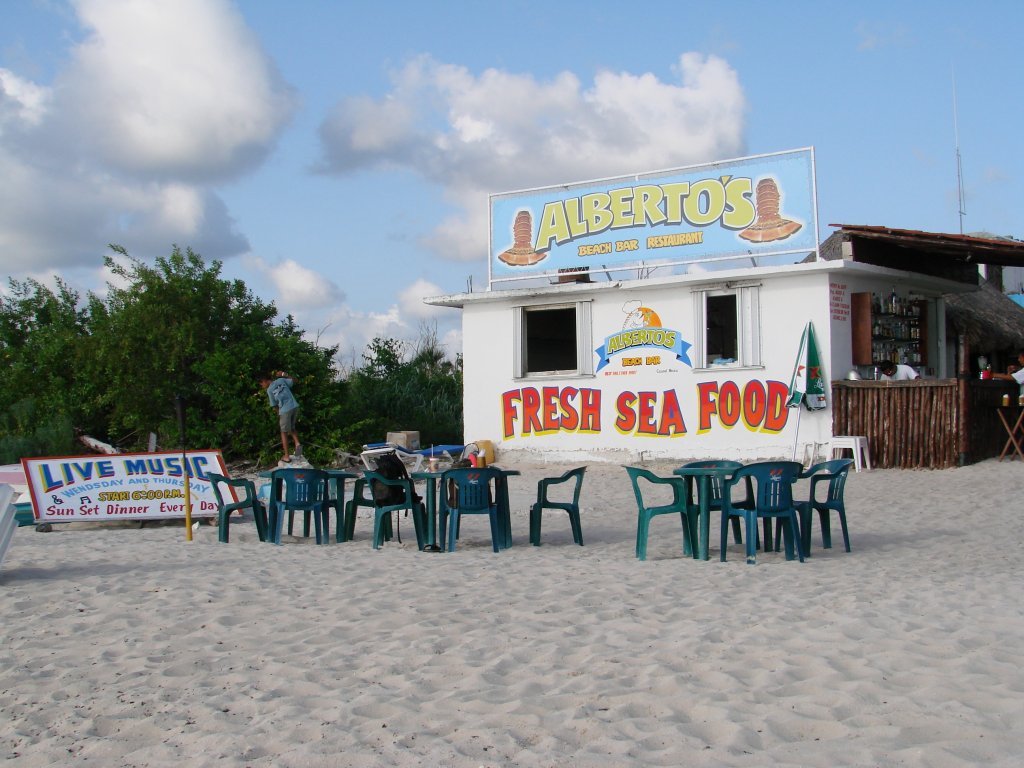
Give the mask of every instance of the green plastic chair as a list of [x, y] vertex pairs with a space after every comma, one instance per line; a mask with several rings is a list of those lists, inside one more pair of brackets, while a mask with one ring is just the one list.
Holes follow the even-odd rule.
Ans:
[[[345, 505], [344, 528], [344, 538], [339, 530], [337, 534], [337, 541], [352, 541], [354, 537], [355, 524], [359, 507], [364, 507], [375, 510], [375, 503], [372, 495], [370, 483], [365, 476], [354, 481], [353, 496]], [[382, 522], [383, 538], [385, 542], [390, 541], [394, 535], [391, 516], [387, 516]]]
[[[259, 499], [253, 482], [244, 478], [234, 479], [215, 473], [206, 473], [210, 481], [218, 507], [218, 538], [221, 543], [229, 543], [229, 531], [231, 515], [233, 511], [251, 509], [260, 542], [264, 542], [267, 538], [268, 521], [266, 508]], [[230, 487], [241, 493], [242, 499], [229, 503], [225, 503], [225, 497], [221, 490], [221, 485]]]
[[[799, 520], [799, 509], [792, 496], [793, 484], [801, 475], [803, 468], [800, 463], [789, 461], [769, 461], [749, 464], [738, 469], [723, 485], [720, 543], [722, 561], [726, 560], [729, 521], [733, 517], [742, 517], [745, 523], [747, 564], [756, 564], [758, 518], [776, 518], [781, 521], [787, 561], [794, 558], [794, 547], [801, 563], [804, 559]], [[733, 508], [730, 502], [733, 487], [749, 477], [755, 485], [755, 504], [753, 509]], [[770, 530], [766, 525], [765, 545], [767, 550]]]
[[280, 545], [285, 511], [289, 512], [290, 520], [295, 511], [300, 511], [311, 516], [315, 524], [316, 544], [329, 544], [329, 520], [325, 503], [327, 492], [327, 475], [322, 470], [301, 468], [280, 468], [273, 471], [271, 481], [276, 485], [283, 482], [284, 491], [283, 498], [271, 495], [269, 528], [271, 532], [272, 543]]
[[456, 548], [456, 541], [459, 536], [462, 516], [469, 514], [486, 514], [489, 518], [493, 551], [496, 553], [510, 544], [506, 536], [506, 532], [497, 500], [491, 486], [492, 481], [496, 483], [500, 475], [493, 467], [459, 469], [447, 471], [442, 479], [453, 481], [455, 488], [453, 500], [456, 505], [446, 504], [447, 514], [441, 517], [441, 537], [444, 541], [447, 527], [448, 552], [454, 552]]
[[391, 513], [408, 509], [412, 514], [418, 549], [422, 551], [425, 547], [426, 512], [424, 505], [414, 490], [413, 480], [406, 478], [387, 478], [376, 472], [367, 470], [364, 475], [365, 482], [361, 493], [368, 492], [372, 498], [374, 483], [378, 483], [383, 486], [399, 488], [404, 491], [402, 502], [383, 504], [373, 501], [374, 513], [373, 548], [378, 550], [386, 539], [385, 534], [391, 523]]
[[[579, 545], [583, 545], [579, 506], [579, 499], [586, 466], [568, 470], [558, 478], [545, 478], [538, 481], [537, 500], [531, 507], [530, 514], [530, 541], [535, 546], [540, 546], [542, 512], [545, 509], [562, 510], [568, 513], [574, 542]], [[566, 483], [574, 481], [572, 501], [559, 501], [551, 499], [552, 487]]]
[[[636, 467], [624, 466], [631, 480], [638, 509], [638, 517], [635, 553], [640, 561], [646, 560], [648, 535], [651, 519], [656, 516], [673, 513], [679, 514], [681, 520], [683, 533], [683, 553], [697, 557], [699, 548], [697, 537], [697, 522], [699, 514], [696, 508], [690, 505], [687, 497], [685, 480], [680, 477], [661, 477], [646, 469]], [[651, 506], [644, 501], [642, 481], [652, 486], [667, 485], [671, 487], [673, 499], [671, 503]]]
[[[853, 459], [837, 459], [816, 464], [801, 474], [801, 478], [810, 479], [809, 500], [797, 502], [800, 515], [803, 548], [805, 556], [810, 557], [811, 527], [813, 510], [818, 512], [823, 549], [831, 549], [830, 512], [835, 511], [839, 518], [846, 552], [851, 552], [844, 499], [845, 484], [851, 467], [855, 463]], [[819, 485], [825, 485], [823, 498], [819, 499]], [[778, 531], [776, 537], [776, 549], [778, 549]]]

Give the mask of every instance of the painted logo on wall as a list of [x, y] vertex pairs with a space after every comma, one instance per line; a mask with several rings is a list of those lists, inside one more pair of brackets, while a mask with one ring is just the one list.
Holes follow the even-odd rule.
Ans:
[[[687, 353], [693, 345], [683, 340], [680, 331], [663, 327], [661, 319], [657, 312], [636, 300], [625, 302], [622, 308], [626, 316], [621, 330], [606, 337], [603, 344], [594, 350], [599, 359], [596, 371], [600, 371], [610, 363], [613, 356], [623, 354], [621, 361], [623, 368], [645, 365], [662, 365], [661, 355], [647, 353], [653, 351], [670, 353], [677, 361], [693, 367]], [[637, 355], [638, 351], [645, 351], [645, 354]]]

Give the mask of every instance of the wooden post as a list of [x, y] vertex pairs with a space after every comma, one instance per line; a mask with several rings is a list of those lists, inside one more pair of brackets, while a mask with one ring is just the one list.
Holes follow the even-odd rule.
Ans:
[[968, 389], [968, 382], [970, 378], [970, 368], [969, 364], [970, 346], [965, 334], [961, 333], [958, 337], [958, 352], [957, 369], [958, 391], [958, 406], [956, 437], [958, 441], [959, 454], [958, 458], [959, 466], [965, 466], [968, 462], [968, 454], [970, 429], [969, 428], [970, 415]]

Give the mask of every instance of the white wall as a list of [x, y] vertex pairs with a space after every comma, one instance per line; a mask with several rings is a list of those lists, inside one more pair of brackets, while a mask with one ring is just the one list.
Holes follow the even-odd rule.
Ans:
[[[748, 423], [760, 414], [756, 396], [736, 420], [712, 412], [726, 392], [780, 392], [784, 404], [803, 328], [812, 320], [826, 368], [826, 380], [834, 377], [828, 272], [798, 270], [790, 274], [760, 278], [760, 326], [763, 366], [699, 371], [662, 354], [662, 364], [624, 368], [621, 355], [615, 356], [606, 368], [592, 376], [517, 380], [513, 375], [513, 306], [517, 304], [548, 304], [580, 298], [593, 299], [593, 350], [602, 344], [606, 336], [622, 330], [627, 301], [655, 309], [663, 327], [677, 330], [686, 342], [695, 342], [694, 281], [633, 281], [618, 288], [528, 299], [517, 298], [466, 302], [463, 312], [466, 440], [492, 439], [499, 451], [531, 451], [553, 457], [570, 456], [635, 460], [642, 451], [646, 456], [683, 459], [720, 458], [750, 459], [803, 457], [803, 444], [828, 440], [831, 429], [831, 410], [781, 409], [774, 422]], [[600, 430], [592, 433], [562, 430], [522, 433], [525, 425], [522, 403], [511, 400], [521, 415], [511, 420], [513, 435], [505, 436], [505, 395], [529, 388], [543, 396], [545, 386], [563, 395], [566, 387], [600, 391]], [[654, 422], [674, 397], [686, 431], [672, 436], [644, 434], [642, 429], [618, 429], [618, 398], [624, 392], [654, 392]], [[659, 349], [641, 348], [634, 353], [647, 359], [658, 355]], [[848, 337], [840, 357], [850, 358]], [[701, 425], [702, 408], [709, 421], [705, 430]], [[637, 411], [626, 407], [626, 415]]]

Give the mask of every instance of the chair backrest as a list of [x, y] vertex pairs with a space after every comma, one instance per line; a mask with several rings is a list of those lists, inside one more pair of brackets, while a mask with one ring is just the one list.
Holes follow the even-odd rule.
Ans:
[[405, 465], [393, 450], [376, 456], [373, 470], [364, 474], [370, 478], [371, 495], [377, 507], [390, 506], [403, 503], [406, 499], [407, 485], [402, 483], [390, 483], [384, 481], [389, 480], [394, 481], [409, 480], [409, 475]]
[[586, 466], [582, 466], [567, 471], [557, 478], [545, 478], [539, 481], [539, 498], [542, 503], [548, 501], [548, 493], [550, 488], [554, 485], [572, 480], [574, 484], [572, 504], [578, 506]]
[[492, 467], [481, 468], [453, 469], [444, 474], [444, 479], [453, 481], [456, 489], [455, 498], [460, 512], [484, 511], [489, 509], [494, 503], [491, 491], [491, 482], [497, 480], [501, 473]]
[[[215, 473], [208, 472], [207, 476], [210, 481], [219, 508], [231, 507], [233, 509], [250, 506], [257, 498], [254, 484], [249, 480], [242, 478], [234, 479]], [[231, 494], [230, 500], [226, 499], [220, 485], [224, 485]], [[243, 498], [238, 498], [236, 489], [241, 489]]]
[[284, 482], [284, 496], [282, 500], [287, 508], [296, 508], [309, 507], [326, 499], [327, 474], [320, 470], [301, 468], [280, 468], [273, 471], [272, 480]]
[[[685, 468], [711, 468], [738, 469], [743, 466], [741, 462], [729, 460], [701, 460], [687, 463], [681, 466]], [[713, 507], [721, 502], [723, 491], [723, 481], [720, 476], [714, 475], [709, 478], [711, 492], [710, 503]], [[745, 484], [747, 497], [744, 502], [753, 503], [753, 492], [751, 482], [748, 477]]]
[[629, 466], [624, 466], [631, 481], [638, 509], [643, 510], [649, 505], [644, 502], [641, 479], [652, 485], [669, 485], [672, 489], [674, 506], [680, 504], [682, 500], [682, 490], [679, 478], [663, 478], [644, 468]]
[[731, 483], [735, 483], [746, 477], [752, 478], [756, 486], [755, 503], [759, 514], [783, 511], [793, 508], [793, 484], [800, 476], [803, 471], [802, 463], [791, 461], [765, 461], [742, 466], [733, 476]]
[[842, 501], [846, 482], [850, 469], [855, 463], [853, 459], [836, 459], [815, 464], [801, 476], [811, 479], [816, 489], [818, 482], [827, 481], [827, 501]]
[[[392, 478], [375, 471], [365, 471], [363, 476], [365, 481], [362, 497], [354, 496], [359, 499], [359, 504], [371, 503], [378, 508], [407, 505], [413, 502], [419, 502], [420, 498], [413, 489], [413, 481], [409, 478]], [[412, 490], [412, 500], [410, 501], [409, 494]]]

